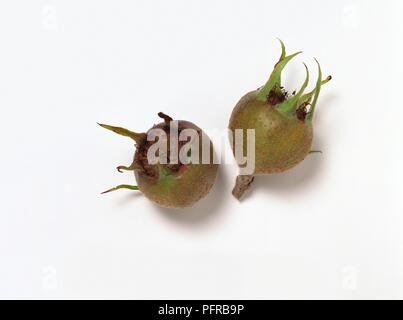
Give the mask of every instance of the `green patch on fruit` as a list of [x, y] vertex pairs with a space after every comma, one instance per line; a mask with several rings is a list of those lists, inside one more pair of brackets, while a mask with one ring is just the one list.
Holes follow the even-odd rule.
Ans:
[[168, 171], [167, 169], [162, 166], [159, 166], [159, 171], [158, 184], [161, 189], [161, 191], [168, 191], [174, 187], [176, 183], [177, 179], [177, 178], [173, 173]]

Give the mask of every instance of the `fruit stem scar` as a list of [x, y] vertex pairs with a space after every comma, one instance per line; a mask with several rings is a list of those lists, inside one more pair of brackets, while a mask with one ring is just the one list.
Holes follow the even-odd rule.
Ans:
[[254, 176], [252, 175], [238, 175], [236, 179], [236, 183], [232, 192], [233, 196], [239, 200], [240, 200], [243, 195], [244, 195], [245, 191], [249, 189], [250, 186], [254, 180]]

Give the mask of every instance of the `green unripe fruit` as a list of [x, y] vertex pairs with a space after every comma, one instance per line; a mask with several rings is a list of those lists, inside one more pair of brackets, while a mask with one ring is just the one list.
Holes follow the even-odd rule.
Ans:
[[[251, 128], [255, 129], [255, 174], [268, 174], [281, 172], [291, 168], [303, 160], [310, 150], [312, 139], [312, 127], [306, 124], [295, 117], [288, 117], [272, 107], [268, 107], [267, 103], [256, 99], [258, 91], [252, 91], [244, 96], [236, 106], [232, 114], [229, 127], [231, 130], [240, 129], [246, 130]], [[244, 147], [247, 144], [246, 135], [244, 135]]]
[[[313, 135], [312, 121], [321, 86], [331, 79], [330, 76], [322, 82], [322, 75], [320, 66], [318, 62], [319, 75], [314, 91], [304, 94], [309, 80], [309, 74], [306, 64], [306, 79], [301, 89], [290, 96], [284, 90], [281, 84], [281, 72], [287, 63], [300, 52], [286, 57], [284, 44], [280, 41], [282, 46], [282, 54], [267, 83], [259, 89], [248, 93], [237, 103], [232, 113], [229, 124], [229, 129], [233, 132], [238, 129], [243, 129], [243, 153], [246, 154], [248, 141], [245, 133], [247, 129], [255, 129], [255, 168], [253, 174], [238, 176], [233, 192], [236, 198], [240, 199], [253, 181], [255, 175], [278, 173], [291, 169], [303, 160], [311, 151]], [[234, 144], [232, 147], [235, 153]]]

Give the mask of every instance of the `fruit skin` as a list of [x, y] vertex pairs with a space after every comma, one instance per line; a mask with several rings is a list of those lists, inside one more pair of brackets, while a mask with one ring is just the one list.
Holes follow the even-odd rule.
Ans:
[[[306, 124], [295, 117], [290, 117], [280, 112], [276, 109], [264, 102], [257, 100], [258, 90], [247, 93], [238, 103], [233, 110], [228, 128], [234, 132], [237, 128], [246, 130], [251, 128], [255, 128], [255, 170], [254, 175], [278, 173], [288, 170], [300, 163], [307, 156], [311, 149], [313, 134], [312, 126]], [[247, 147], [246, 135], [244, 133], [244, 155]]]
[[186, 171], [178, 175], [166, 175], [162, 174], [157, 181], [140, 171], [136, 171], [135, 174], [139, 189], [148, 199], [163, 207], [170, 208], [184, 208], [193, 206], [196, 202], [208, 195], [212, 188], [217, 174], [217, 167], [212, 165], [190, 165]]
[[[196, 125], [188, 121], [178, 120], [177, 125], [180, 131], [184, 129], [192, 129], [198, 132], [199, 144], [199, 164], [181, 164], [175, 165], [169, 164], [148, 164], [148, 159], [146, 159], [147, 145], [150, 146], [155, 142], [147, 142], [144, 137], [153, 129], [162, 129], [168, 133], [170, 129], [172, 118], [161, 113], [158, 115], [166, 121], [153, 126], [146, 134], [139, 134], [133, 133], [135, 137], [143, 136], [139, 139], [135, 138], [136, 144], [136, 149], [133, 162], [130, 167], [119, 166], [117, 170], [133, 170], [138, 186], [132, 186], [123, 185], [107, 190], [104, 193], [123, 188], [135, 190], [140, 190], [147, 198], [161, 207], [170, 208], [183, 208], [190, 207], [203, 198], [210, 192], [216, 180], [218, 169], [218, 165], [212, 162], [214, 149], [211, 140], [207, 140], [210, 144], [210, 160], [209, 164], [202, 164], [202, 135], [203, 131]], [[109, 126], [101, 124], [102, 127], [123, 135], [130, 136], [130, 131], [123, 128]], [[181, 147], [179, 144], [179, 151]]]
[[[301, 52], [286, 56], [284, 43], [280, 40], [282, 51], [281, 56], [266, 84], [257, 90], [248, 93], [242, 97], [233, 110], [228, 127], [233, 134], [237, 129], [243, 129], [243, 154], [246, 155], [247, 149], [247, 140], [246, 129], [255, 129], [255, 169], [252, 175], [239, 175], [232, 193], [239, 200], [254, 181], [254, 176], [283, 172], [292, 168], [304, 160], [311, 151], [313, 136], [312, 121], [321, 86], [331, 80], [330, 76], [322, 81], [322, 72], [318, 62], [318, 77], [315, 89], [308, 93], [303, 94], [309, 81], [309, 72], [306, 66], [306, 78], [300, 90], [288, 96], [281, 85], [281, 72], [288, 62]], [[307, 106], [311, 106], [308, 113]], [[232, 148], [235, 155], [233, 143]]]

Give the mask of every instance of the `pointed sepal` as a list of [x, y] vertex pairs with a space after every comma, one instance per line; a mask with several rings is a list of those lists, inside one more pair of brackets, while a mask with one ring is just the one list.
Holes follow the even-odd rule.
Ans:
[[[313, 89], [313, 90], [306, 94], [302, 95], [298, 102], [299, 107], [300, 106], [303, 105], [307, 105], [311, 103], [312, 98], [316, 90], [316, 88]], [[328, 76], [326, 79], [322, 80], [321, 85], [321, 86], [327, 83], [331, 80], [332, 80], [332, 76]]]
[[122, 184], [123, 185], [119, 185], [113, 188], [107, 190], [101, 193], [102, 194], [104, 194], [121, 189], [138, 190], [139, 190], [138, 186]]
[[285, 113], [289, 114], [293, 114], [297, 108], [299, 100], [306, 88], [308, 84], [309, 80], [309, 72], [308, 68], [304, 62], [304, 64], [306, 72], [306, 77], [304, 82], [301, 88], [298, 92], [298, 93], [293, 96], [289, 99], [282, 103], [278, 108], [279, 111]]
[[144, 133], [139, 133], [133, 132], [127, 129], [120, 127], [113, 126], [99, 123], [97, 124], [106, 129], [114, 132], [120, 135], [128, 137], [132, 139], [136, 142], [137, 145], [139, 145], [143, 143], [147, 137], [148, 136]]
[[316, 62], [318, 66], [318, 77], [315, 88], [314, 93], [313, 101], [310, 108], [309, 112], [307, 115], [306, 120], [308, 123], [312, 123], [312, 120], [314, 115], [315, 109], [320, 92], [322, 83], [322, 71], [319, 62], [315, 59]]
[[283, 41], [281, 39], [277, 38], [277, 41], [278, 39], [281, 45], [281, 52], [282, 50], [281, 55], [279, 61], [285, 60], [284, 59], [286, 56], [286, 52], [285, 45]]
[[257, 96], [257, 100], [262, 101], [266, 101], [269, 94], [273, 89], [277, 88], [281, 91], [281, 74], [284, 68], [288, 63], [292, 59], [296, 56], [302, 52], [297, 52], [286, 57], [285, 47], [283, 42], [280, 40], [282, 51], [279, 61], [276, 64], [268, 80], [264, 86], [260, 88], [259, 92]]

